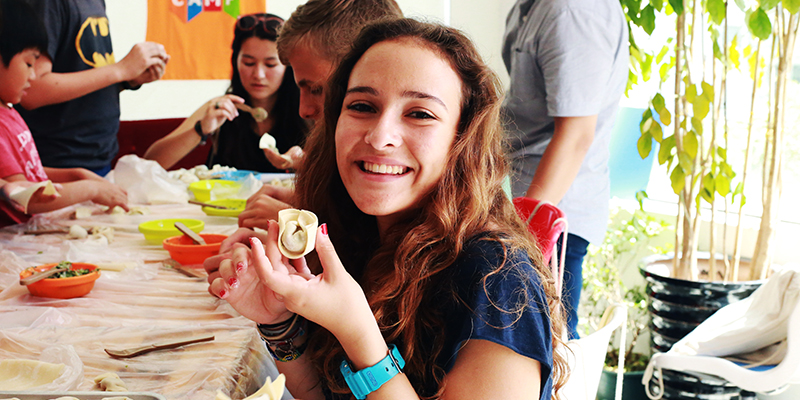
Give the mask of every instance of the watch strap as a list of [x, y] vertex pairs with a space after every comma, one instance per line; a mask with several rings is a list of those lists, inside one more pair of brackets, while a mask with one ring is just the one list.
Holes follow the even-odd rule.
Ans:
[[352, 368], [347, 360], [343, 360], [340, 369], [344, 377], [346, 382], [356, 399], [363, 400], [368, 394], [373, 392], [378, 389], [396, 375], [402, 372], [405, 362], [396, 346], [392, 344], [388, 346], [389, 348], [388, 355], [376, 364], [356, 372]]
[[195, 132], [200, 136], [200, 141], [199, 146], [203, 146], [207, 143], [208, 137], [209, 135], [204, 133], [202, 129], [202, 125], [200, 120], [199, 120], [195, 123], [194, 128]]

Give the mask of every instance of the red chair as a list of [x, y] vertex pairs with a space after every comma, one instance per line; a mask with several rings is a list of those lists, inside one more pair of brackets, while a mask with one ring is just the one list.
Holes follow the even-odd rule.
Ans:
[[[551, 261], [551, 267], [556, 283], [557, 293], [561, 293], [566, 244], [567, 228], [567, 220], [563, 211], [548, 202], [540, 201], [525, 197], [513, 198], [513, 203], [519, 216], [526, 222], [530, 232], [534, 235], [543, 254], [543, 258]], [[555, 250], [558, 237], [563, 233], [562, 243], [562, 251], [558, 259]]]
[[[118, 133], [119, 150], [118, 154], [111, 165], [115, 166], [118, 159], [123, 156], [129, 154], [135, 154], [142, 157], [151, 144], [168, 134], [183, 122], [185, 118], [171, 118], [167, 119], [144, 120], [126, 121], [121, 121]], [[171, 170], [182, 168], [188, 169], [201, 164], [205, 164], [211, 145], [210, 140], [206, 145], [197, 147], [188, 154], [171, 168]]]

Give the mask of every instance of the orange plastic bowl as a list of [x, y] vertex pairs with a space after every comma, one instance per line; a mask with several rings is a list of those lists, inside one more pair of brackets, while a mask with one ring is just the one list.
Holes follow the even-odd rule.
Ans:
[[[100, 277], [100, 271], [96, 265], [87, 263], [72, 263], [71, 270], [88, 269], [94, 272], [76, 277], [60, 278], [46, 278], [26, 286], [32, 295], [42, 297], [66, 299], [84, 296], [92, 290], [95, 282]], [[42, 265], [24, 270], [20, 274], [20, 279], [25, 278], [31, 275], [35, 272], [46, 271], [59, 264], [56, 263]]]
[[176, 236], [168, 238], [163, 241], [163, 246], [174, 260], [184, 265], [197, 264], [202, 264], [206, 259], [219, 253], [220, 246], [222, 241], [227, 238], [227, 235], [217, 234], [198, 234], [206, 241], [207, 245], [199, 245], [194, 243], [188, 236], [184, 235]]

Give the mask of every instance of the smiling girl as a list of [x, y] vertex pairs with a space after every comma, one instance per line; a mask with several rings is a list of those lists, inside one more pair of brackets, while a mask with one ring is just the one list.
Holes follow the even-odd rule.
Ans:
[[431, 398], [462, 399], [549, 399], [565, 378], [564, 361], [552, 351], [564, 330], [548, 268], [540, 268], [541, 255], [501, 187], [507, 168], [499, 119], [499, 86], [496, 76], [484, 65], [470, 41], [457, 30], [407, 19], [375, 24], [365, 29], [331, 79], [326, 95], [325, 119], [309, 138], [306, 165], [298, 173], [297, 190], [299, 206], [314, 211], [325, 224], [316, 233], [316, 258], [288, 260], [277, 249], [278, 224], [271, 222], [267, 234], [251, 238], [250, 248], [237, 243], [231, 255], [208, 260], [206, 264], [219, 263], [219, 276], [209, 289], [257, 324], [293, 395], [305, 399], [339, 398], [400, 399]]
[[[299, 99], [299, 90], [295, 84], [292, 69], [282, 64], [278, 57], [276, 42], [283, 19], [271, 14], [252, 14], [242, 16], [237, 20], [234, 31], [231, 62], [233, 73], [227, 95], [214, 98], [205, 103], [170, 134], [152, 144], [143, 157], [154, 160], [168, 169], [199, 145], [210, 139], [213, 143], [207, 162], [208, 167], [217, 164], [261, 172], [279, 172], [296, 167], [303, 154], [300, 147], [308, 129], [307, 123], [298, 115]], [[251, 115], [236, 108], [237, 103], [265, 109], [268, 115], [265, 120], [258, 121]], [[275, 138], [278, 151], [258, 148], [260, 137], [267, 133]], [[279, 157], [286, 152], [289, 158]]]

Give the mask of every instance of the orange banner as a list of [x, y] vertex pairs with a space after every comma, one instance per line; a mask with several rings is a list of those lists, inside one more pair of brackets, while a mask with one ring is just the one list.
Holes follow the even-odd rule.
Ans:
[[266, 0], [148, 0], [148, 15], [146, 40], [163, 44], [171, 57], [163, 79], [231, 79], [231, 70], [230, 59], [234, 25], [237, 17], [241, 15], [266, 11]]

